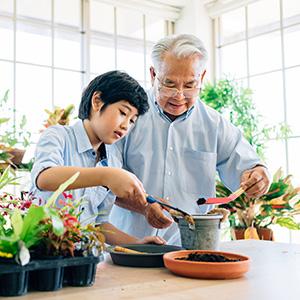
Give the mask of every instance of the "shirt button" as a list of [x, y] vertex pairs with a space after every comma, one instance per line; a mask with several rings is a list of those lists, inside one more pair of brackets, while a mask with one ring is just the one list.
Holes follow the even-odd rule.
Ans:
[[167, 197], [164, 198], [167, 200], [169, 200], [170, 199], [168, 195]]
[[92, 154], [95, 155], [96, 154], [95, 151], [92, 151]]
[[172, 174], [171, 171], [168, 171], [167, 174], [170, 175]]
[[171, 146], [169, 147], [170, 151], [173, 151], [173, 147]]

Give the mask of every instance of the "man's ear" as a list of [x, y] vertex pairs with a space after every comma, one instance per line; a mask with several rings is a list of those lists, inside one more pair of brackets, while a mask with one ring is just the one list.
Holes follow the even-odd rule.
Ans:
[[201, 75], [201, 85], [202, 83], [206, 73], [206, 68]]
[[156, 74], [155, 70], [153, 66], [150, 67], [151, 82], [152, 86], [154, 85], [154, 81], [156, 76]]
[[95, 112], [96, 112], [100, 111], [101, 108], [104, 104], [102, 100], [101, 99], [101, 92], [97, 91], [98, 92], [94, 92], [91, 100], [91, 110]]

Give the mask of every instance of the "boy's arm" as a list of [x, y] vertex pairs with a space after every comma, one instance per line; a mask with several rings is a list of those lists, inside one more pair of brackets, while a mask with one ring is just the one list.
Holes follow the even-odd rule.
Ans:
[[91, 168], [62, 166], [58, 166], [45, 169], [37, 176], [36, 184], [38, 188], [42, 190], [53, 191], [57, 189], [60, 185], [77, 172], [81, 173], [74, 183], [68, 186], [67, 190], [74, 189], [97, 186], [103, 186], [107, 187], [117, 196], [122, 197], [127, 199], [133, 197], [135, 201], [140, 202], [144, 205], [146, 205], [145, 193], [142, 185], [135, 175], [127, 171], [118, 168], [106, 167], [95, 167]]
[[106, 243], [111, 245], [132, 244], [138, 244], [149, 243], [164, 244], [165, 242], [163, 239], [157, 236], [152, 236], [146, 237], [143, 239], [139, 239], [133, 236], [129, 235], [124, 232], [120, 230], [110, 223], [102, 223], [101, 226], [102, 227], [104, 231], [105, 241]]

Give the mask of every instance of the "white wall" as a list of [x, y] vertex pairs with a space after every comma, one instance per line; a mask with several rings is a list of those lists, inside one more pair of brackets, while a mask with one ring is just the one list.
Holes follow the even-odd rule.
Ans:
[[185, 6], [182, 10], [182, 12], [179, 20], [175, 22], [175, 33], [185, 33], [194, 34], [204, 42], [209, 54], [209, 60], [208, 64], [207, 69], [206, 79], [212, 81], [214, 77], [214, 48], [213, 44], [214, 39], [213, 32], [213, 21], [208, 15], [203, 3], [199, 0], [187, 0]]

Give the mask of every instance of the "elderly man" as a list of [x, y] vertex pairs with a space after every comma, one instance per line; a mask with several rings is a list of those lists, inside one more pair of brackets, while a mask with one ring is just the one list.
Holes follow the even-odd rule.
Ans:
[[[192, 214], [199, 213], [205, 213], [212, 208], [206, 205], [199, 207], [195, 201], [200, 197], [215, 197], [215, 186], [216, 170], [225, 185], [233, 191], [240, 186], [247, 190], [248, 196], [259, 196], [267, 191], [269, 184], [268, 172], [262, 164], [251, 146], [242, 136], [241, 132], [218, 113], [204, 104], [199, 99], [202, 81], [205, 74], [205, 66], [207, 59], [207, 52], [202, 42], [194, 36], [185, 34], [163, 38], [153, 46], [152, 57], [153, 65], [150, 69], [152, 82], [152, 88], [149, 92], [150, 111], [138, 120], [130, 134], [116, 145], [115, 150], [123, 167], [134, 174], [142, 181], [147, 193], [164, 198], [171, 204]], [[145, 205], [134, 200], [118, 199], [111, 213], [111, 221], [117, 227], [132, 235], [140, 237], [157, 234], [165, 239], [168, 244], [181, 244], [177, 226], [158, 204]]]

